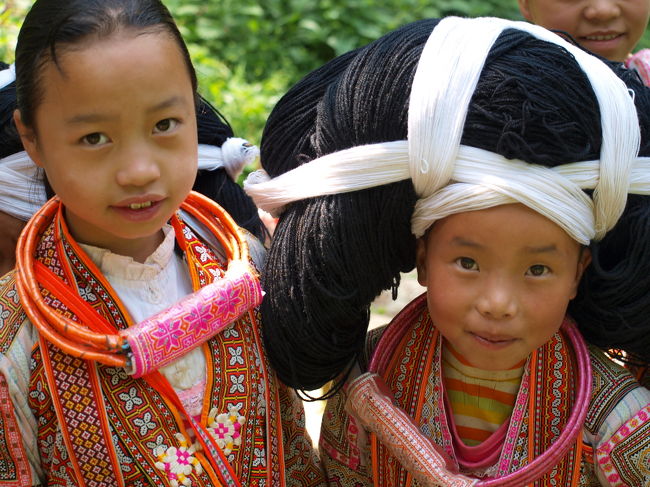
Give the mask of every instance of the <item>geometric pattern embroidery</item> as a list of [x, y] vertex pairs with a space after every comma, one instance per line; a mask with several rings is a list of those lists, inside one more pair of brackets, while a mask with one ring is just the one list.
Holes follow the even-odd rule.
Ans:
[[[533, 445], [533, 457], [535, 458], [550, 448], [567, 422], [575, 399], [574, 394], [577, 389], [576, 365], [572, 360], [571, 348], [562, 332], [558, 332], [543, 346], [537, 350], [537, 362], [533, 364], [533, 370], [536, 375], [536, 393], [532, 394], [531, 400], [535, 401], [534, 413], [530, 420], [532, 424], [534, 436]], [[577, 451], [574, 445], [552, 470], [540, 478], [535, 484], [539, 487], [548, 485], [571, 486]], [[582, 438], [578, 437], [577, 441], [582, 442]]]
[[[393, 392], [398, 406], [419, 424], [422, 422], [422, 406], [424, 402], [417, 399], [426, 391], [427, 381], [431, 374], [436, 375], [435, 369], [439, 363], [437, 341], [438, 334], [434, 330], [428, 313], [421, 313], [413, 325], [403, 337], [397, 349], [398, 353], [393, 354], [386, 366], [383, 376], [388, 386]], [[376, 485], [407, 485], [408, 472], [390, 453], [384, 444], [378, 441], [376, 453], [373, 452], [373, 466], [376, 470], [378, 476], [375, 480]], [[451, 449], [450, 437], [444, 433], [448, 430], [444, 427], [437, 430], [442, 436], [432, 440]], [[441, 395], [436, 392], [439, 404], [443, 404]], [[426, 371], [425, 364], [431, 364], [432, 369]], [[436, 412], [436, 416], [440, 419], [440, 415]]]
[[614, 487], [650, 485], [650, 448], [647, 440], [650, 436], [650, 404], [643, 408], [633, 417], [620, 427], [618, 431], [605, 443], [600, 446], [597, 451], [597, 459], [609, 483]]
[[627, 370], [606, 357], [603, 352], [593, 346], [590, 346], [590, 355], [593, 372], [593, 381], [591, 402], [585, 422], [585, 426], [592, 434], [596, 434], [602, 423], [622, 399], [631, 391], [640, 386]]
[[[91, 381], [90, 375], [96, 373], [96, 363], [81, 360], [64, 353], [52, 344], [41, 339], [41, 343], [48, 344], [42, 353], [50, 359], [51, 373], [55, 383], [55, 389], [52, 394], [61, 405], [63, 420], [60, 428], [71, 441], [75, 459], [83, 477], [89, 487], [113, 486], [118, 484], [108, 448], [107, 437], [110, 441], [109, 431], [104, 431], [97, 404], [96, 390]], [[53, 223], [45, 234], [38, 251], [40, 260], [47, 262], [49, 268], [59, 270], [63, 269], [60, 255], [56, 252], [55, 223]], [[46, 296], [50, 306], [67, 315], [72, 316], [63, 303], [54, 297]]]
[[117, 481], [113, 471], [113, 467], [106, 454], [106, 449], [101, 446], [106, 445], [101, 422], [95, 402], [92, 385], [88, 380], [89, 364], [83, 361], [61, 352], [52, 345], [48, 344], [49, 351], [53, 366], [53, 370], [69, 436], [73, 443], [78, 463], [89, 486], [94, 487], [117, 485]]
[[0, 295], [0, 354], [4, 354], [12, 342], [12, 339], [16, 334], [23, 323], [26, 317], [20, 306], [18, 294], [15, 287], [15, 271], [11, 271], [0, 279], [0, 288], [2, 292]]
[[0, 483], [4, 486], [12, 486], [31, 485], [31, 476], [29, 466], [24, 452], [22, 448], [20, 432], [17, 426], [9, 397], [8, 385], [4, 376], [0, 374], [0, 445], [8, 445], [13, 448], [0, 448]]

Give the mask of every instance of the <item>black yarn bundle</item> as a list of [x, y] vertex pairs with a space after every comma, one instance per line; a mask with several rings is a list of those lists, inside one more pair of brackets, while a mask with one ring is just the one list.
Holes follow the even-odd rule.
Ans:
[[[409, 227], [416, 197], [410, 180], [357, 192], [313, 198], [291, 204], [282, 215], [267, 260], [263, 284], [267, 294], [262, 306], [264, 339], [267, 353], [281, 380], [296, 389], [313, 390], [332, 380], [336, 392], [363, 350], [371, 302], [382, 290], [397, 286], [399, 273], [413, 268], [415, 241]], [[410, 87], [422, 49], [437, 20], [427, 20], [405, 26], [356, 51], [340, 57], [305, 77], [280, 100], [267, 122], [261, 145], [262, 165], [272, 177], [323, 155], [363, 144], [406, 139]], [[599, 107], [588, 80], [571, 55], [561, 47], [541, 41], [521, 31], [507, 30], [498, 38], [486, 62], [468, 112], [461, 143], [529, 162], [549, 166], [599, 158], [601, 142]], [[625, 216], [600, 244], [593, 244], [594, 262], [570, 308], [587, 339], [604, 348], [619, 347], [648, 360], [650, 326], [645, 318], [650, 315], [650, 205], [647, 197], [631, 197]], [[642, 84], [620, 66], [612, 65], [634, 91], [642, 128], [642, 155], [648, 154], [648, 119], [650, 100]]]

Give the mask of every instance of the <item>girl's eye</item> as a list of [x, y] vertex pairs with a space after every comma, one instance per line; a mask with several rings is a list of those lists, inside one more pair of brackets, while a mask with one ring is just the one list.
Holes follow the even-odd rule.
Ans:
[[176, 119], [169, 118], [160, 121], [156, 123], [154, 133], [165, 133], [170, 131], [174, 129], [179, 123]]
[[479, 270], [478, 264], [474, 259], [466, 257], [461, 257], [456, 260], [457, 265], [459, 265], [462, 269], [467, 270], [475, 271]]
[[539, 276], [543, 276], [549, 273], [550, 273], [550, 269], [548, 266], [544, 265], [534, 265], [529, 268], [527, 273], [532, 276], [539, 277]]
[[95, 132], [97, 133], [92, 133], [85, 136], [81, 139], [82, 143], [87, 145], [94, 146], [105, 144], [109, 141], [108, 137], [103, 133]]

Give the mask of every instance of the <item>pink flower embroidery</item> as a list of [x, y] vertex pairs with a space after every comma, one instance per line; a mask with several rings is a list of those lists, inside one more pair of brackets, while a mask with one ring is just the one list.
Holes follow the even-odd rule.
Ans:
[[176, 437], [179, 441], [181, 447], [171, 447], [159, 446], [153, 451], [159, 461], [154, 464], [158, 469], [165, 472], [172, 487], [190, 487], [192, 484], [190, 476], [195, 471], [197, 475], [202, 474], [202, 467], [199, 461], [192, 454], [197, 450], [196, 445], [191, 445], [182, 434], [178, 433]]
[[239, 414], [239, 407], [231, 405], [228, 408], [228, 412], [219, 414], [215, 407], [209, 412], [207, 428], [225, 455], [229, 455], [234, 448], [241, 445], [241, 428], [245, 421], [245, 417]]

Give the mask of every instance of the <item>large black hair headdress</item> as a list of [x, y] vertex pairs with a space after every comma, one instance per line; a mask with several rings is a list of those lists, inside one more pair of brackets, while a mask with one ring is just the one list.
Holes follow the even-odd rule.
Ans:
[[[412, 243], [435, 221], [451, 214], [519, 201], [555, 222], [577, 241], [585, 245], [594, 242], [596, 256], [619, 227], [628, 204], [628, 193], [650, 193], [650, 161], [638, 157], [641, 140], [646, 142], [648, 97], [639, 81], [622, 71], [617, 74], [601, 61], [539, 26], [496, 19], [448, 19], [411, 24], [308, 76], [282, 99], [269, 119], [262, 144], [262, 165], [274, 179], [245, 186], [262, 209], [284, 212], [267, 263], [265, 285], [268, 295], [263, 305], [265, 338], [269, 355], [283, 380], [295, 387], [309, 389], [342, 376], [362, 350], [370, 301], [383, 289], [395, 284], [397, 274], [413, 265]], [[637, 325], [627, 325], [627, 338], [645, 339], [645, 348], [629, 349], [632, 354], [648, 349], [647, 326], [637, 319]], [[574, 310], [584, 331], [603, 328], [582, 318], [581, 307], [591, 306], [578, 297]], [[644, 215], [639, 225], [648, 235], [650, 220]], [[650, 249], [634, 258], [649, 261]], [[626, 249], [620, 249], [619, 259], [627, 259]], [[597, 343], [604, 337], [597, 333], [590, 337]], [[620, 319], [614, 329], [622, 331]]]

